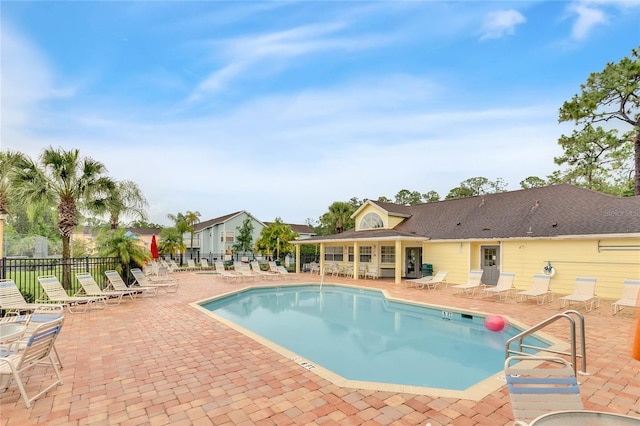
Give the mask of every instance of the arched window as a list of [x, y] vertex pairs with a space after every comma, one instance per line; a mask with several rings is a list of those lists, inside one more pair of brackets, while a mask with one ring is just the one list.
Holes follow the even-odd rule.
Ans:
[[367, 214], [363, 218], [360, 223], [360, 229], [370, 229], [383, 228], [384, 225], [382, 219], [378, 214], [372, 212]]

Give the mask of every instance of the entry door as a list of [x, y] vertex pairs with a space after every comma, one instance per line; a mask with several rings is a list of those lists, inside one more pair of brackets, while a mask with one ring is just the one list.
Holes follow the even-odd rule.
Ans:
[[421, 278], [421, 248], [406, 248], [405, 253], [405, 277], [410, 278]]
[[483, 246], [481, 251], [482, 253], [482, 263], [483, 275], [482, 280], [484, 284], [491, 285], [496, 285], [499, 277], [500, 269], [500, 246]]

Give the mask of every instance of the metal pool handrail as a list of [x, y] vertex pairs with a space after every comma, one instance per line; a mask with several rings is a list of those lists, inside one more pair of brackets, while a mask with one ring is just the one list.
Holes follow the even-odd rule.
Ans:
[[[586, 370], [586, 357], [585, 330], [584, 317], [580, 312], [573, 310], [569, 310], [562, 313], [558, 313], [511, 338], [505, 343], [505, 359], [513, 354], [518, 355], [532, 355], [523, 352], [523, 349], [534, 349], [557, 354], [570, 356], [572, 365], [575, 373], [577, 374], [577, 357], [581, 358], [581, 368], [580, 373], [584, 375], [588, 374]], [[563, 318], [567, 319], [570, 323], [570, 327], [571, 352], [569, 353], [531, 345], [524, 344], [523, 341], [525, 337], [530, 335], [552, 323]], [[573, 315], [577, 318], [580, 326], [580, 344], [581, 342], [580, 354], [577, 354], [576, 348], [577, 344], [576, 339], [576, 322], [572, 316]], [[511, 344], [518, 340], [518, 346], [517, 350], [511, 350]]]

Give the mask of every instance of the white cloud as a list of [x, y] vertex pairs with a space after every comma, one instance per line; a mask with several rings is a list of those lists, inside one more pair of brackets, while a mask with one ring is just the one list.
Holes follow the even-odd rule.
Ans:
[[570, 12], [577, 14], [577, 18], [573, 26], [571, 35], [573, 39], [579, 41], [585, 39], [593, 28], [600, 24], [607, 23], [607, 17], [603, 11], [594, 7], [587, 6], [586, 3], [575, 3], [570, 6]]
[[220, 55], [226, 64], [209, 74], [192, 92], [188, 98], [189, 102], [202, 99], [215, 94], [223, 90], [235, 80], [252, 71], [264, 73], [266, 68], [272, 69], [287, 68], [290, 59], [320, 52], [361, 50], [379, 46], [388, 42], [386, 38], [373, 35], [361, 34], [356, 37], [339, 36], [338, 33], [346, 27], [343, 23], [330, 23], [308, 25], [282, 31], [247, 37], [242, 37], [213, 42], [208, 45], [208, 49], [212, 49]]
[[511, 9], [509, 10], [505, 10], [489, 12], [485, 17], [481, 31], [482, 33], [481, 39], [491, 39], [500, 38], [506, 35], [512, 35], [515, 31], [516, 26], [526, 22], [526, 18], [516, 10]]

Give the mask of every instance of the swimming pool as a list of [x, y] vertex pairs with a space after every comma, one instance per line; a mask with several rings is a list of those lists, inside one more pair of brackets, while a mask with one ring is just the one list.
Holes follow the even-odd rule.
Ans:
[[[491, 376], [503, 372], [505, 341], [522, 330], [512, 326], [500, 333], [490, 332], [484, 326], [484, 315], [431, 308], [386, 299], [381, 291], [334, 285], [299, 285], [295, 286], [265, 287], [244, 290], [201, 304], [203, 308], [292, 352], [292, 358], [311, 370], [321, 366], [348, 381], [386, 384], [404, 387], [436, 388], [454, 391], [466, 390]], [[543, 347], [549, 344], [533, 336], [527, 343]]]

